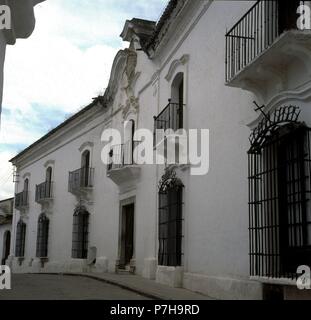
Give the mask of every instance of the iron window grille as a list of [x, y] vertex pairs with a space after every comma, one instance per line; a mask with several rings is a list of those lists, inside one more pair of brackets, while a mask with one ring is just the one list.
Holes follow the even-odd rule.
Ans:
[[182, 231], [183, 227], [183, 220], [182, 209], [183, 203], [182, 198], [183, 192], [183, 185], [180, 179], [176, 178], [176, 172], [168, 168], [160, 183], [159, 190], [159, 240], [158, 263], [159, 265], [168, 266], [182, 266], [182, 243], [183, 235]]
[[16, 235], [15, 254], [16, 257], [20, 257], [20, 258], [24, 257], [25, 247], [25, 242], [26, 228], [26, 224], [20, 219], [18, 223], [17, 224]]
[[275, 114], [287, 114], [284, 125], [271, 120], [266, 121], [266, 125], [261, 125], [262, 130], [258, 130], [252, 140], [253, 144], [248, 154], [249, 178], [249, 232], [250, 254], [250, 274], [253, 276], [296, 278], [297, 267], [301, 265], [311, 265], [311, 210], [310, 206], [311, 184], [311, 169], [310, 138], [311, 130], [297, 120], [298, 114], [292, 117], [296, 110], [277, 110]]
[[38, 221], [37, 236], [36, 256], [38, 258], [46, 258], [48, 255], [48, 244], [49, 224], [49, 220], [46, 215], [43, 212], [39, 217]]
[[265, 1], [261, 0], [256, 2], [226, 34], [226, 83], [232, 79], [243, 69], [268, 48], [284, 31], [292, 29], [297, 29], [296, 22], [298, 18], [297, 11], [298, 6], [306, 2], [294, 0], [288, 1]]
[[85, 259], [87, 258], [88, 250], [88, 232], [89, 218], [89, 214], [85, 208], [80, 206], [75, 209], [75, 211], [73, 217], [73, 224], [72, 247], [72, 258], [77, 259]]

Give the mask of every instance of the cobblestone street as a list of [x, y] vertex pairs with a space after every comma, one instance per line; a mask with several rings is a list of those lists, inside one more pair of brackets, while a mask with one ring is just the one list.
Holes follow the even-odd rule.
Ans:
[[13, 274], [11, 284], [12, 290], [0, 290], [0, 300], [146, 300], [147, 298], [133, 292], [99, 281], [78, 276], [46, 275], [42, 274], [38, 275], [20, 274]]

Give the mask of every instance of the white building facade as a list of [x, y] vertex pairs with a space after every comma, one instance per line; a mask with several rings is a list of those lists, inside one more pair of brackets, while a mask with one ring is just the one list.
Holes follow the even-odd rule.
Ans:
[[[129, 48], [118, 52], [113, 64], [109, 85], [104, 95], [95, 99], [92, 103], [11, 160], [17, 171], [11, 253], [8, 262], [15, 272], [131, 272], [167, 285], [185, 288], [223, 299], [263, 299], [278, 284], [285, 299], [298, 294], [292, 277], [298, 265], [309, 263], [310, 189], [309, 161], [310, 91], [310, 30], [296, 30], [298, 0], [289, 6], [280, 2], [171, 0], [158, 23], [137, 19], [126, 21], [121, 37], [130, 43]], [[151, 140], [155, 129], [209, 130], [209, 158], [202, 159], [209, 168], [208, 173], [201, 175], [193, 174], [198, 166], [192, 163], [169, 165], [136, 164], [135, 147], [145, 142], [134, 134], [137, 129], [149, 129]], [[101, 140], [114, 130], [122, 131], [122, 139], [108, 144]], [[153, 147], [146, 145], [156, 155], [156, 147], [170, 140], [169, 136], [161, 140], [155, 135]], [[109, 150], [109, 164], [103, 164], [105, 150]]]

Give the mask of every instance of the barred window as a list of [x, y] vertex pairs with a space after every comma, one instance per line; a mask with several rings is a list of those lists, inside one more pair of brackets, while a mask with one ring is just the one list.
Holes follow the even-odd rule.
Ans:
[[39, 217], [38, 221], [37, 238], [36, 257], [40, 258], [44, 258], [48, 256], [48, 242], [49, 224], [49, 220], [46, 215], [43, 212]]
[[87, 258], [88, 250], [88, 230], [89, 218], [89, 214], [85, 208], [81, 206], [82, 207], [77, 207], [74, 213], [73, 218], [73, 224], [72, 247], [72, 258], [79, 259], [85, 259]]
[[26, 226], [26, 224], [20, 219], [18, 223], [17, 222], [16, 237], [15, 256], [18, 257], [24, 257], [25, 245]]
[[159, 265], [170, 266], [182, 266], [182, 225], [183, 221], [182, 212], [182, 192], [183, 186], [182, 182], [178, 179], [173, 171], [167, 170], [166, 174], [164, 175], [160, 184], [159, 193], [159, 244], [158, 261]]
[[295, 278], [298, 265], [311, 265], [311, 209], [310, 204], [311, 186], [310, 129], [299, 123], [290, 123], [275, 130], [264, 139], [260, 146], [251, 149], [249, 153], [249, 220], [250, 226], [249, 230], [250, 244], [250, 275], [273, 277], [282, 277]]

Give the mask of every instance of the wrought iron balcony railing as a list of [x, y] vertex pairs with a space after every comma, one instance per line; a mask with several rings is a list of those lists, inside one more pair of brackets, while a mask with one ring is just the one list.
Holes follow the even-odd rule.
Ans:
[[35, 199], [38, 203], [45, 200], [52, 199], [53, 197], [53, 193], [52, 195], [53, 189], [53, 182], [49, 181], [47, 181], [37, 185], [36, 186], [36, 190]]
[[28, 207], [29, 203], [28, 199], [29, 201], [28, 191], [25, 191], [15, 194], [15, 208], [18, 210], [24, 209], [24, 208]]
[[183, 128], [184, 109], [184, 105], [182, 104], [176, 103], [172, 103], [170, 99], [168, 104], [162, 112], [156, 117], [154, 117], [154, 141], [156, 144], [157, 137], [156, 130], [164, 130], [164, 132], [169, 129], [176, 131]]
[[112, 170], [119, 169], [124, 168], [122, 167], [128, 166], [135, 165], [135, 156], [134, 156], [136, 148], [140, 142], [138, 141], [128, 141], [127, 143], [113, 146], [108, 156], [108, 163], [107, 170], [108, 172]]
[[226, 34], [226, 82], [230, 82], [235, 76], [268, 48], [284, 31], [292, 29], [297, 29], [297, 21], [298, 17], [297, 12], [298, 6], [306, 2], [293, 0], [289, 1], [260, 1], [256, 2], [249, 10]]
[[71, 172], [69, 172], [69, 179], [68, 188], [69, 192], [73, 193], [82, 189], [86, 189], [93, 188], [94, 174], [94, 168], [85, 167]]

